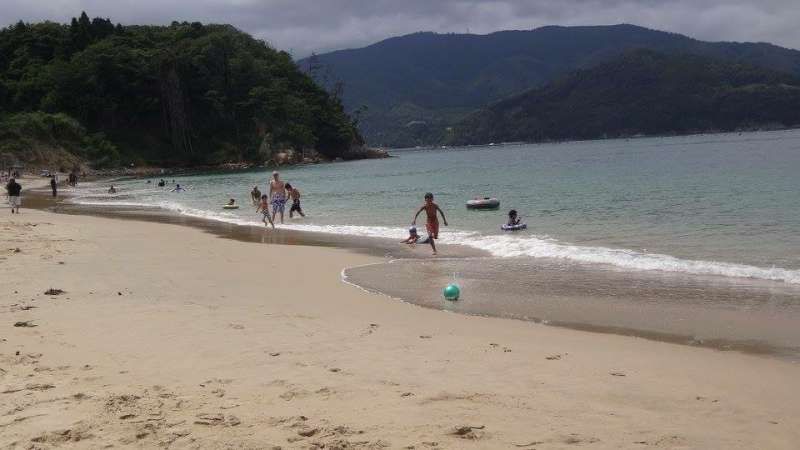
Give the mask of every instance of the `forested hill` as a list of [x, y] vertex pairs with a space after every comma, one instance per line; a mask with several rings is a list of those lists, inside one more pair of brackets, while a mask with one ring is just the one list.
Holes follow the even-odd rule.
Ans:
[[343, 156], [363, 143], [354, 124], [344, 112], [339, 100], [326, 92], [298, 69], [290, 56], [228, 25], [175, 22], [170, 26], [122, 26], [105, 19], [90, 19], [85, 13], [68, 24], [48, 22], [29, 24], [21, 22], [0, 31], [0, 156], [33, 159], [47, 149], [73, 153], [102, 165], [137, 163], [184, 165], [247, 161], [263, 162], [274, 149], [314, 149], [330, 157]]
[[363, 105], [369, 108], [361, 117], [361, 129], [370, 143], [376, 145], [417, 145], [434, 142], [449, 124], [477, 108], [528, 89], [540, 87], [558, 77], [576, 69], [588, 68], [630, 50], [644, 48], [671, 54], [686, 53], [736, 62], [744, 62], [779, 71], [800, 74], [800, 52], [764, 43], [703, 42], [677, 34], [653, 30], [631, 25], [566, 27], [551, 26], [525, 31], [503, 31], [484, 35], [419, 33], [393, 38], [362, 48], [322, 54], [300, 61], [301, 67], [332, 88], [336, 82], [341, 82], [345, 106], [352, 112]]
[[502, 100], [470, 116], [455, 127], [448, 139], [453, 144], [602, 138], [638, 135], [681, 134], [699, 132], [800, 126], [800, 77], [741, 63], [730, 63], [692, 55], [666, 55], [647, 50], [637, 50], [592, 68], [575, 72], [559, 79], [544, 87]]

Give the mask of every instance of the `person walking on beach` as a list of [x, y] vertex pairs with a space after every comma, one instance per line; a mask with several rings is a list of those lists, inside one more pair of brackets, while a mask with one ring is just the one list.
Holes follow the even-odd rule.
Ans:
[[269, 185], [269, 195], [272, 206], [272, 221], [275, 221], [277, 213], [279, 212], [281, 224], [284, 224], [284, 217], [285, 205], [287, 200], [285, 183], [280, 180], [279, 172], [275, 171], [272, 175], [272, 179]]
[[52, 193], [52, 197], [57, 197], [57, 182], [56, 177], [54, 174], [52, 177], [51, 175], [50, 185]]
[[294, 218], [293, 217], [293, 213], [296, 212], [302, 217], [306, 217], [301, 208], [300, 199], [301, 195], [299, 190], [293, 187], [290, 183], [286, 183], [285, 187], [289, 197], [292, 201], [292, 204], [290, 208], [290, 219]]
[[20, 213], [19, 209], [21, 204], [20, 195], [22, 189], [21, 185], [16, 182], [15, 178], [11, 178], [9, 182], [6, 187], [8, 196], [8, 200], [10, 205], [12, 214], [16, 212], [18, 214]]
[[424, 203], [417, 211], [412, 222], [412, 226], [416, 225], [416, 220], [420, 213], [424, 210], [427, 217], [426, 228], [428, 235], [428, 241], [431, 246], [434, 255], [437, 255], [437, 251], [433, 240], [438, 239], [439, 227], [437, 212], [441, 215], [445, 226], [449, 226], [445, 216], [445, 215], [438, 205], [432, 201], [434, 197], [432, 193], [426, 193], [424, 197]]

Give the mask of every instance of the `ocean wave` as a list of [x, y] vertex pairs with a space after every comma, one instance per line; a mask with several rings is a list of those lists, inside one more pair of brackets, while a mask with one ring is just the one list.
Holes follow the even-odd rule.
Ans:
[[610, 265], [620, 268], [634, 270], [675, 272], [697, 275], [712, 275], [730, 277], [758, 279], [800, 284], [800, 271], [776, 267], [766, 268], [725, 262], [683, 259], [663, 254], [645, 253], [624, 249], [573, 245], [551, 240], [534, 237], [484, 236], [477, 235], [459, 243], [484, 250], [497, 257], [517, 257], [556, 258], [585, 263]]
[[[668, 255], [602, 247], [574, 245], [536, 236], [486, 235], [476, 232], [450, 229], [441, 231], [441, 243], [467, 246], [488, 252], [492, 256], [500, 258], [523, 257], [562, 259], [582, 263], [609, 265], [626, 270], [657, 271], [766, 280], [800, 285], [800, 271], [777, 267], [767, 268], [725, 262], [683, 259]], [[171, 201], [140, 202], [109, 199], [100, 201], [95, 196], [73, 197], [73, 202], [84, 205], [142, 207], [156, 207], [187, 216], [245, 226], [261, 225], [260, 216], [255, 214], [249, 219], [230, 212], [212, 211], [190, 207]], [[286, 224], [279, 227], [286, 229], [309, 232], [393, 239], [401, 239], [407, 236], [407, 229], [398, 227], [349, 225]]]

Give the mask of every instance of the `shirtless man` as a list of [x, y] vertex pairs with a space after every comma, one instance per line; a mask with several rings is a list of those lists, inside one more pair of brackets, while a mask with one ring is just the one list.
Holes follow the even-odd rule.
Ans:
[[279, 211], [281, 224], [284, 222], [284, 212], [287, 199], [285, 183], [279, 179], [279, 174], [276, 170], [272, 175], [272, 179], [269, 184], [269, 194], [272, 207], [272, 219], [274, 223], [277, 214]]
[[429, 237], [428, 239], [433, 251], [433, 255], [437, 255], [437, 251], [433, 240], [438, 239], [439, 225], [437, 213], [441, 214], [444, 225], [448, 227], [448, 225], [445, 215], [436, 203], [433, 202], [433, 193], [426, 193], [424, 197], [425, 202], [416, 213], [412, 222], [412, 226], [416, 224], [416, 220], [420, 213], [424, 210], [427, 217], [426, 228]]

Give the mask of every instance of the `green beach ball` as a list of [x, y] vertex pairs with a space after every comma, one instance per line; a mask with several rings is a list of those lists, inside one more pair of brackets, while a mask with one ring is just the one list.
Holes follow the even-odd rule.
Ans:
[[444, 288], [443, 293], [445, 299], [453, 301], [458, 300], [460, 295], [460, 288], [455, 284], [449, 284]]

